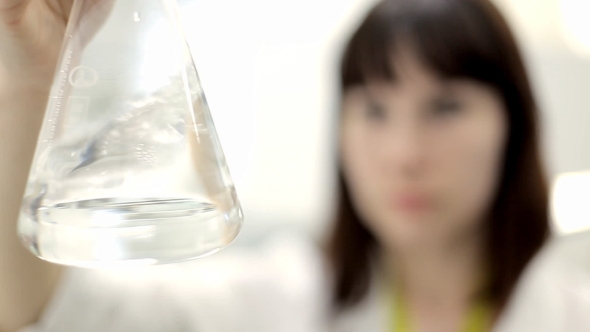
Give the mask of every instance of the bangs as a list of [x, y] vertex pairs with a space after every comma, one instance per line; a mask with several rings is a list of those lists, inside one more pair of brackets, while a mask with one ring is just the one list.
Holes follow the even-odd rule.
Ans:
[[503, 44], [501, 38], [494, 34], [495, 28], [486, 24], [485, 13], [481, 12], [481, 6], [472, 5], [470, 1], [406, 0], [402, 1], [385, 1], [381, 3], [370, 12], [364, 22], [352, 37], [344, 53], [341, 70], [341, 84], [343, 89], [376, 80], [395, 81], [398, 76], [395, 70], [395, 64], [402, 51], [408, 50], [417, 56], [423, 65], [441, 78], [463, 78], [472, 79], [500, 87], [508, 80], [501, 75], [507, 71], [502, 66], [503, 60], [502, 50], [495, 46]]

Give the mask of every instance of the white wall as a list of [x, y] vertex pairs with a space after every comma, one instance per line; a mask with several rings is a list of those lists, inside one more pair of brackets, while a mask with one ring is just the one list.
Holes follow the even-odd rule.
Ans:
[[586, 26], [580, 25], [577, 18], [567, 14], [576, 8], [581, 13], [587, 13], [590, 3], [586, 0], [495, 0], [506, 14], [515, 30], [523, 48], [544, 117], [546, 154], [552, 174], [590, 169], [590, 125], [590, 95], [588, 88], [590, 84], [590, 44], [586, 50], [573, 39], [572, 33], [579, 36], [579, 30], [571, 31], [571, 28], [586, 28], [585, 35], [590, 36], [590, 20], [585, 19]]
[[551, 206], [554, 228], [560, 235], [590, 229], [590, 197], [588, 193], [590, 162], [590, 63], [590, 21], [587, 16], [590, 9], [590, 2], [586, 0], [496, 0], [508, 17], [516, 32], [523, 47], [543, 115], [544, 125], [544, 150], [552, 181], [552, 202]]
[[[246, 215], [245, 233], [280, 225], [295, 224], [315, 232], [320, 232], [330, 211], [332, 178], [331, 119], [335, 106], [333, 88], [335, 57], [342, 41], [374, 0], [179, 0], [187, 33], [217, 127]], [[551, 176], [564, 172], [590, 169], [590, 111], [590, 58], [568, 46], [563, 30], [558, 0], [496, 0], [514, 27], [522, 45], [543, 112], [545, 152]]]
[[340, 41], [356, 22], [369, 1], [355, 0], [324, 1], [310, 0], [291, 1], [277, 0], [230, 0], [226, 1], [190, 0], [180, 2], [185, 29], [226, 156], [243, 206], [246, 218], [244, 233], [250, 233], [279, 225], [296, 225], [318, 233], [330, 213], [333, 178], [332, 163], [333, 150], [331, 143], [335, 107], [333, 87], [335, 56]]

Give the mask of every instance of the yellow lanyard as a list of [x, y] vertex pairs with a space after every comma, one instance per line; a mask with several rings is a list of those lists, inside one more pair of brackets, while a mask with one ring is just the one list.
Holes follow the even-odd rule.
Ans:
[[[482, 301], [477, 301], [471, 308], [460, 332], [481, 332], [488, 331], [490, 326], [491, 311], [489, 305]], [[400, 294], [396, 291], [393, 301], [391, 301], [391, 316], [390, 324], [391, 332], [411, 332], [408, 309]]]

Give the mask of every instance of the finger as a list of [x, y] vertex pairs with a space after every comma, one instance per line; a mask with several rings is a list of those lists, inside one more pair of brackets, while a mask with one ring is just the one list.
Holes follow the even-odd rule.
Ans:
[[5, 24], [9, 25], [13, 25], [18, 23], [22, 18], [24, 14], [27, 7], [32, 0], [0, 0], [0, 21]]
[[17, 7], [23, 5], [27, 4], [26, 3], [30, 2], [30, 0], [0, 0], [0, 10], [11, 9], [9, 8]]
[[74, 0], [60, 0], [58, 1], [62, 10], [64, 17], [69, 18], [70, 13], [73, 5]]

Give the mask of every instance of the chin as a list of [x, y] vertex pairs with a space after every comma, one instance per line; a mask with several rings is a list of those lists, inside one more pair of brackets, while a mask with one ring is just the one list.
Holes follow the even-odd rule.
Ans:
[[388, 221], [386, 225], [382, 225], [377, 229], [376, 234], [381, 242], [385, 242], [385, 247], [410, 248], [424, 247], [431, 243], [437, 242], [441, 235], [437, 230], [436, 224], [433, 219], [426, 216], [414, 216], [412, 217], [399, 217]]

